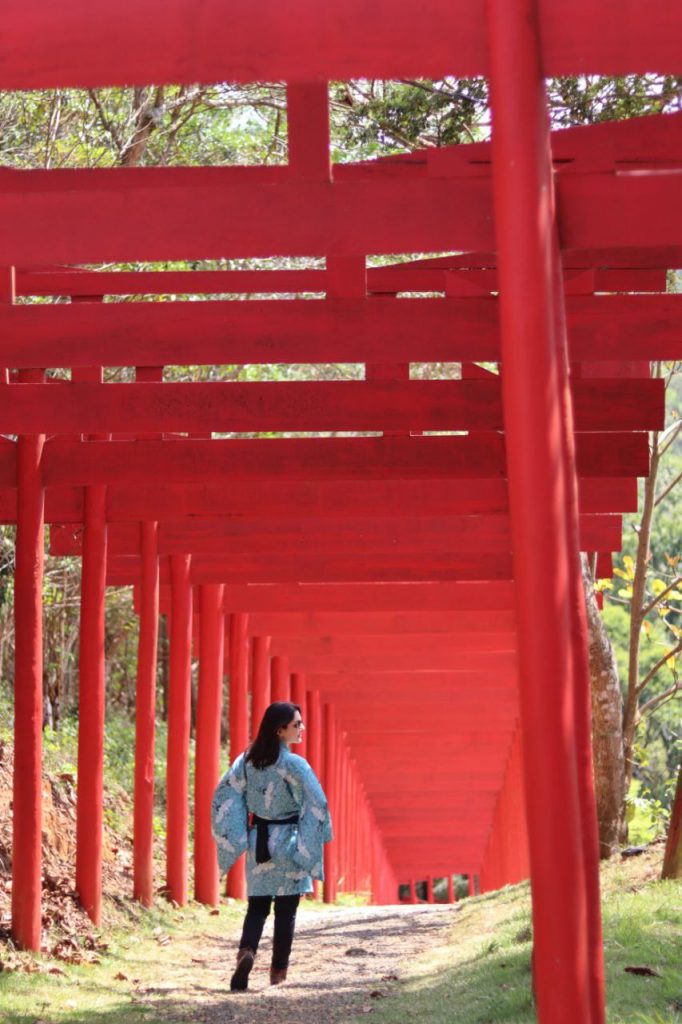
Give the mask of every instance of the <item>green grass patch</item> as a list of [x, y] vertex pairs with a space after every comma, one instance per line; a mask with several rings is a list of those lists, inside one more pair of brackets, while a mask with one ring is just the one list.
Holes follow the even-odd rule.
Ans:
[[[463, 902], [447, 943], [436, 950], [426, 951], [413, 967], [409, 979], [395, 988], [373, 1008], [372, 1019], [376, 1024], [400, 1024], [419, 1020], [437, 1024], [534, 1024], [536, 1018], [531, 995], [531, 926], [529, 886], [524, 884]], [[616, 861], [603, 870], [603, 913], [608, 1013], [608, 1024], [682, 1024], [682, 889], [677, 882], [658, 882], [647, 864]], [[658, 976], [633, 975], [625, 971], [626, 966], [650, 967]], [[660, 859], [660, 849], [645, 860]]]
[[78, 965], [21, 954], [21, 959], [37, 966], [35, 973], [20, 971], [0, 972], [0, 1021], [4, 1024], [76, 1024], [110, 1020], [120, 1024], [148, 1021], [153, 1024], [167, 1020], [167, 1009], [153, 1007], [156, 994], [165, 1004], [177, 981], [187, 981], [187, 973], [192, 971], [192, 957], [201, 956], [202, 941], [226, 937], [226, 986], [233, 957], [234, 937], [243, 917], [243, 904], [222, 904], [217, 915], [195, 902], [180, 910], [160, 900], [151, 910], [145, 910], [129, 901], [107, 904], [107, 918], [114, 924], [106, 932], [107, 949], [99, 963]]

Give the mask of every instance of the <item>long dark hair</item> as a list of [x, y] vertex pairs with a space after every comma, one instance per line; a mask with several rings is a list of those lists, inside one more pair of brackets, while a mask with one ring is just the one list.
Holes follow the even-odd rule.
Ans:
[[299, 706], [290, 702], [278, 701], [269, 705], [264, 714], [257, 734], [255, 739], [246, 751], [245, 760], [251, 761], [256, 768], [262, 769], [276, 763], [280, 753], [280, 739], [278, 735], [278, 730], [289, 725], [293, 721], [296, 711], [302, 712]]

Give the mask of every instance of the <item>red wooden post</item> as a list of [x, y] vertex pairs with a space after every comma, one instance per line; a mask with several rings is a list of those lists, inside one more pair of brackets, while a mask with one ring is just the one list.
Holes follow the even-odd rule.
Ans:
[[270, 636], [255, 636], [252, 641], [252, 684], [251, 723], [251, 738], [255, 737], [264, 713], [271, 701], [270, 694]]
[[453, 875], [449, 874], [447, 877], [447, 902], [452, 904], [456, 902], [456, 892], [455, 888]]
[[283, 655], [278, 655], [271, 658], [271, 697], [273, 702], [280, 701], [289, 701], [291, 698], [291, 680], [289, 668], [289, 658]]
[[426, 879], [426, 899], [427, 903], [434, 903], [433, 881], [433, 877], [429, 874]]
[[171, 579], [170, 653], [168, 719], [166, 878], [169, 898], [179, 905], [185, 905], [188, 897], [188, 824], [189, 818], [188, 789], [192, 619], [192, 589], [190, 581], [191, 555], [173, 555], [170, 560]]
[[[316, 776], [323, 781], [323, 722], [321, 698], [318, 690], [308, 691], [307, 708], [307, 735], [306, 739], [307, 747], [307, 759]], [[313, 890], [315, 898], [319, 898], [320, 884], [317, 880], [313, 880]]]
[[307, 711], [308, 716], [307, 729], [307, 759], [318, 778], [322, 778], [323, 766], [323, 730], [321, 698], [318, 690], [313, 690], [308, 692]]
[[[12, 935], [17, 944], [24, 948], [39, 951], [41, 938], [41, 766], [43, 702], [42, 596], [44, 550], [44, 490], [41, 467], [45, 435], [19, 436], [17, 444], [17, 476], [18, 502], [14, 596], [15, 639], [13, 817], [12, 896]], [[43, 371], [24, 370], [18, 380], [25, 382], [43, 381]]]
[[292, 83], [287, 85], [288, 163], [290, 176], [302, 180], [330, 180], [329, 127], [329, 110], [328, 87], [326, 82]]
[[302, 741], [293, 748], [293, 752], [303, 757], [307, 757], [307, 731], [308, 725], [307, 718], [306, 685], [305, 675], [298, 673], [292, 673], [291, 678], [291, 699], [293, 703], [299, 705], [304, 723], [304, 726], [301, 732]]
[[76, 886], [81, 904], [96, 925], [101, 923], [104, 729], [105, 702], [104, 655], [104, 624], [107, 532], [106, 521], [106, 486], [92, 486], [85, 490], [83, 551], [82, 566], [79, 661], [79, 713], [77, 813]]
[[469, 896], [475, 896], [476, 894], [475, 877], [474, 873], [470, 871], [467, 877], [468, 887], [468, 892]]
[[[156, 682], [159, 618], [159, 585], [158, 522], [150, 520], [139, 523], [140, 563], [140, 596], [136, 702], [135, 763], [133, 840], [133, 896], [146, 906], [153, 904], [153, 826], [155, 770]], [[137, 366], [136, 381], [161, 382], [163, 378], [163, 366], [147, 367]], [[158, 433], [149, 436], [160, 438]]]
[[[330, 808], [336, 836], [338, 836], [340, 824], [336, 815], [338, 810], [337, 795], [337, 735], [333, 710], [331, 704], [325, 703], [323, 709], [323, 727], [324, 743], [323, 747], [324, 765], [324, 775], [323, 782]], [[325, 845], [324, 854], [324, 870], [325, 876], [323, 888], [323, 898], [325, 903], [332, 903], [336, 901], [337, 887], [337, 848], [338, 838]]]
[[[565, 499], [567, 560], [569, 567], [569, 627], [571, 632], [578, 795], [581, 816], [584, 881], [587, 905], [588, 976], [593, 1024], [605, 1024], [605, 974], [601, 915], [599, 835], [592, 751], [591, 686], [588, 658], [588, 628], [580, 553], [578, 480], [576, 466], [575, 426], [569, 376], [569, 360], [564, 292], [558, 239], [555, 233], [553, 254], [555, 319], [557, 343], [557, 362], [563, 419], [563, 451], [566, 486]], [[649, 363], [644, 363], [644, 374], [649, 375]]]
[[210, 906], [219, 903], [219, 875], [210, 817], [212, 795], [218, 780], [220, 768], [220, 730], [222, 698], [224, 628], [224, 614], [222, 609], [223, 585], [203, 584], [199, 590], [200, 612], [200, 662], [196, 722], [195, 805], [194, 809], [195, 827], [194, 843], [195, 875], [195, 899]]
[[[230, 734], [229, 739], [231, 764], [248, 745], [248, 616], [244, 613], [233, 613], [230, 617], [230, 703], [229, 716]], [[246, 898], [245, 869], [244, 859], [240, 858], [228, 874], [227, 889], [228, 896], [240, 899]]]
[[412, 905], [418, 903], [416, 888], [416, 883], [414, 879], [409, 879], [409, 901]]
[[[560, 381], [557, 365], [557, 318], [553, 260], [556, 243], [547, 111], [535, 5], [527, 0], [487, 0], [493, 121], [493, 166], [499, 270], [504, 410], [517, 599], [523, 739], [532, 873], [536, 979], [539, 1018], [543, 1023], [579, 1020], [599, 1024], [604, 1014], [588, 993], [588, 953], [587, 902], [580, 798], [576, 782], [574, 687], [567, 586], [573, 566], [567, 556], [566, 490]], [[547, 600], [546, 565], [552, 565], [554, 583]], [[550, 694], [545, 681], [551, 676], [555, 680]]]
[[151, 521], [140, 523], [140, 543], [141, 555], [139, 633], [136, 697], [135, 767], [133, 839], [133, 897], [149, 908], [153, 902], [153, 813], [155, 753], [156, 684], [159, 602], [159, 566], [157, 550], [158, 523]]

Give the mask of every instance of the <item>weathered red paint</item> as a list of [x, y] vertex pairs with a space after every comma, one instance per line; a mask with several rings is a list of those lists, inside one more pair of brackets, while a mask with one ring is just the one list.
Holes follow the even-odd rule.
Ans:
[[195, 900], [214, 906], [219, 902], [219, 874], [214, 841], [212, 836], [210, 814], [212, 796], [218, 781], [220, 766], [220, 733], [222, 706], [223, 656], [224, 635], [223, 586], [207, 584], [201, 587], [199, 592], [200, 634], [199, 656], [200, 660], [197, 700], [194, 808], [194, 842]]
[[133, 827], [133, 894], [144, 906], [151, 907], [153, 902], [153, 817], [155, 749], [157, 644], [158, 640], [159, 594], [159, 579], [157, 541], [157, 522], [149, 521], [140, 523], [141, 570], [139, 604], [139, 636], [136, 692], [135, 771]]
[[168, 753], [166, 777], [167, 803], [166, 878], [168, 897], [181, 906], [187, 902], [188, 896], [189, 752], [192, 621], [192, 588], [190, 582], [190, 555], [174, 555], [171, 560], [172, 587], [171, 592], [169, 697], [168, 706]]
[[[229, 738], [230, 759], [232, 763], [246, 748], [249, 738], [248, 695], [248, 669], [249, 659], [248, 616], [244, 612], [231, 613], [229, 628], [230, 632], [229, 653], [230, 678]], [[244, 900], [246, 891], [244, 860], [240, 859], [228, 874], [227, 895]]]

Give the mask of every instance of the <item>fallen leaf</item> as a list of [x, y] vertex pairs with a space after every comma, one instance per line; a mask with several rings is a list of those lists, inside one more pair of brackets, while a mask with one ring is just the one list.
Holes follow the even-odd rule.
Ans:
[[380, 998], [384, 998], [385, 997], [385, 993], [379, 990], [373, 990], [370, 994], [370, 998], [374, 998], [375, 999]]
[[129, 980], [127, 976], [122, 972], [119, 971], [114, 977], [114, 980], [124, 981], [128, 981]]
[[660, 973], [651, 967], [644, 965], [634, 965], [630, 966], [626, 966], [624, 969], [625, 972], [635, 975], [642, 976], [663, 977]]
[[219, 916], [220, 911], [218, 910], [220, 909], [214, 909], [210, 911], [210, 916]]

